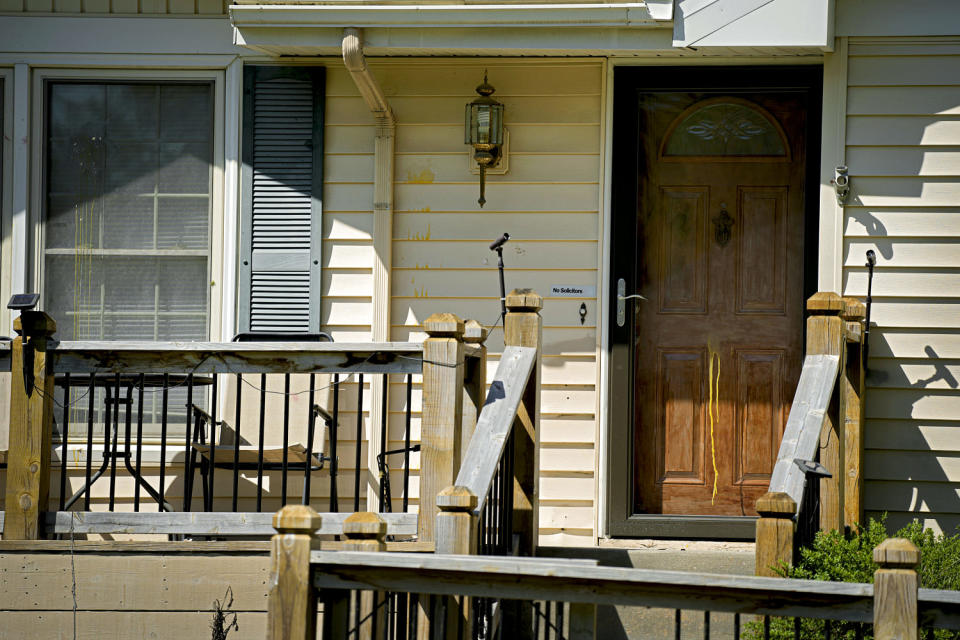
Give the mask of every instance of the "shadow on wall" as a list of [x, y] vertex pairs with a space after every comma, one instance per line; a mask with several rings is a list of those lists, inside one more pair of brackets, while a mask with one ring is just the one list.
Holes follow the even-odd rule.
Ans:
[[960, 492], [957, 488], [957, 468], [960, 461], [956, 434], [960, 428], [957, 416], [945, 414], [942, 408], [960, 400], [959, 360], [942, 358], [929, 343], [922, 348], [923, 357], [894, 359], [887, 356], [894, 352], [887, 338], [895, 331], [871, 331], [871, 360], [867, 378], [865, 449], [865, 510], [867, 516], [876, 518], [888, 512], [888, 530], [892, 532], [916, 518], [951, 535], [960, 525]]

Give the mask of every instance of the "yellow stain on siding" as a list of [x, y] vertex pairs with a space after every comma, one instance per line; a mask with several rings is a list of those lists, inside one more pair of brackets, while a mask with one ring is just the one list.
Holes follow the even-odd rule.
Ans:
[[414, 269], [417, 270], [429, 270], [430, 268], [428, 264], [425, 264], [421, 265], [418, 263], [416, 263]]
[[435, 174], [429, 169], [427, 168], [422, 170], [419, 174], [415, 174], [412, 170], [408, 170], [407, 175], [407, 182], [414, 184], [430, 184], [434, 182], [435, 178]]
[[408, 231], [408, 240], [423, 241], [429, 241], [431, 238], [431, 229], [429, 223], [425, 234], [419, 233], [414, 234]]

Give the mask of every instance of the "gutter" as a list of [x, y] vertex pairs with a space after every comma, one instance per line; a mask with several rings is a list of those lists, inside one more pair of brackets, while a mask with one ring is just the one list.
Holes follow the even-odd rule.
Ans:
[[578, 27], [615, 27], [662, 26], [672, 18], [672, 5], [662, 0], [622, 3], [465, 5], [346, 5], [342, 4], [308, 5], [297, 3], [245, 3], [241, 0], [230, 7], [231, 20], [234, 26], [315, 27], [340, 27], [346, 23], [360, 27], [392, 28], [403, 27], [512, 27], [535, 28]]
[[[373, 117], [376, 125], [374, 158], [373, 231], [372, 238], [374, 251], [371, 337], [373, 342], [386, 342], [390, 340], [390, 324], [393, 196], [394, 186], [394, 157], [396, 117], [381, 88], [369, 69], [364, 56], [361, 30], [351, 27], [343, 30], [341, 49], [344, 63]], [[377, 470], [376, 454], [381, 450], [381, 442], [386, 426], [383, 422], [386, 411], [370, 410], [370, 432], [368, 438], [368, 469]], [[387, 407], [387, 388], [384, 382], [385, 376], [371, 376], [371, 407]], [[377, 491], [367, 484], [367, 505], [377, 504]]]

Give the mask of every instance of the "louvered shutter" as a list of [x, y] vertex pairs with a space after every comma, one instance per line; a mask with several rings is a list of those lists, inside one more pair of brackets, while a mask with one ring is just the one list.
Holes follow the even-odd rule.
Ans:
[[244, 71], [243, 187], [240, 261], [239, 330], [262, 332], [316, 332], [320, 330], [321, 244], [324, 68], [249, 66]]

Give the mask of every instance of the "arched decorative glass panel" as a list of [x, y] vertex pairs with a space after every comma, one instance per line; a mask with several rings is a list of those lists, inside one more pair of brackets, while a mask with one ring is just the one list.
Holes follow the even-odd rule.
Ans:
[[714, 161], [758, 160], [789, 160], [789, 147], [783, 130], [775, 119], [758, 105], [738, 98], [724, 97], [705, 100], [690, 107], [678, 116], [665, 135], [660, 154], [662, 159], [698, 159]]

